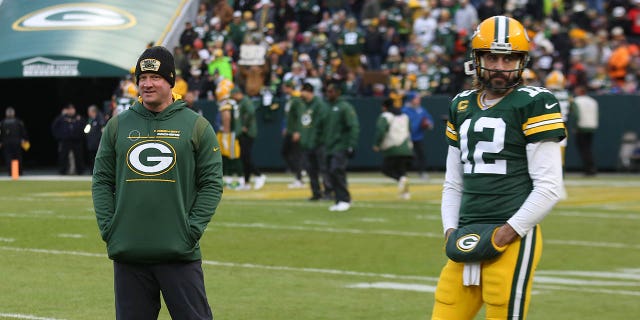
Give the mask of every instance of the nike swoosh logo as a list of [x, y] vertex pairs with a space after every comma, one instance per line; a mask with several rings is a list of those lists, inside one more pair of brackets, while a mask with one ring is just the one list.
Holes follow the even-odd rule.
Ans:
[[221, 148], [217, 147], [214, 147], [213, 150], [215, 152], [216, 152]]
[[559, 103], [553, 103], [555, 104], [550, 104], [552, 105], [545, 104], [545, 108], [547, 109], [551, 109], [552, 108]]

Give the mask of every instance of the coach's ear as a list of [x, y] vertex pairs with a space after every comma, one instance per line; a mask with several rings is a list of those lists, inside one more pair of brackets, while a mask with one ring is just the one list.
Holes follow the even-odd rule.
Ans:
[[449, 258], [456, 262], [479, 262], [489, 260], [497, 257], [505, 250], [507, 246], [499, 247], [495, 246], [493, 239], [495, 233], [502, 224], [474, 224], [462, 227], [455, 230], [450, 234], [446, 242], [446, 253]]

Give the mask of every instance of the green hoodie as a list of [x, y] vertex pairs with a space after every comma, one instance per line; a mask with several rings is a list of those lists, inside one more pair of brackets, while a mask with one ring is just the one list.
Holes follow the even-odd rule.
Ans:
[[324, 136], [325, 151], [328, 156], [334, 154], [351, 149], [355, 149], [358, 143], [359, 131], [360, 131], [359, 122], [355, 109], [352, 105], [342, 98], [339, 98], [334, 101], [329, 101], [329, 106], [323, 132]]
[[201, 259], [199, 240], [215, 212], [222, 194], [222, 169], [220, 149], [213, 129], [207, 120], [187, 108], [184, 100], [177, 100], [160, 113], [153, 113], [137, 102], [128, 110], [111, 119], [105, 127], [95, 162], [92, 186], [92, 193], [97, 222], [102, 238], [107, 244], [108, 257], [116, 261], [134, 263], [162, 263], [178, 261], [193, 261]]
[[311, 150], [323, 144], [322, 138], [322, 134], [327, 111], [327, 106], [322, 100], [315, 95], [310, 102], [304, 102], [304, 101], [299, 120], [300, 128], [300, 145], [303, 150]]

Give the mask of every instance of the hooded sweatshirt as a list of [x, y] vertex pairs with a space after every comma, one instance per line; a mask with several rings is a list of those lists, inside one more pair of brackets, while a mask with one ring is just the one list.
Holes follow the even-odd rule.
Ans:
[[215, 212], [222, 194], [222, 168], [220, 150], [214, 131], [208, 121], [186, 107], [184, 100], [177, 100], [162, 112], [156, 113], [149, 111], [139, 102], [109, 121], [104, 130], [95, 162], [92, 186], [92, 193], [98, 225], [102, 238], [106, 243], [109, 258], [119, 262], [138, 263], [164, 263], [182, 261], [193, 261], [201, 259], [199, 240]]

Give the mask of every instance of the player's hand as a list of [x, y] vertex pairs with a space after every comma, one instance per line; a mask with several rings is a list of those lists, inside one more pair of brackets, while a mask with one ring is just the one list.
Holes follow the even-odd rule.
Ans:
[[496, 231], [494, 238], [495, 245], [499, 247], [503, 247], [511, 243], [516, 240], [517, 237], [519, 236], [511, 226], [507, 223], [506, 223]]
[[445, 241], [449, 238], [450, 234], [455, 230], [457, 229], [453, 228], [449, 228], [451, 229], [447, 229], [445, 233]]

